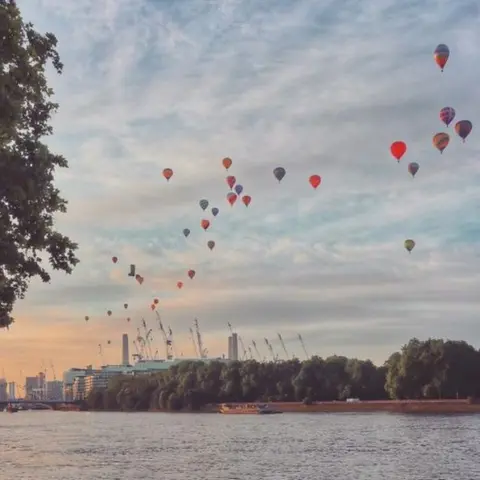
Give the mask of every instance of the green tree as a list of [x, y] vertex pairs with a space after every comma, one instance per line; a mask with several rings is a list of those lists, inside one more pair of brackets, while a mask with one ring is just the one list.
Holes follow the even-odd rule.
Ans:
[[55, 168], [68, 168], [68, 163], [63, 156], [52, 153], [41, 139], [53, 133], [49, 122], [58, 105], [50, 101], [53, 91], [48, 86], [45, 74], [46, 67], [50, 62], [59, 75], [63, 67], [56, 49], [57, 39], [52, 33], [42, 35], [35, 31], [32, 24], [24, 22], [14, 0], [0, 0], [0, 229], [0, 327], [8, 327], [12, 322], [11, 312], [17, 299], [24, 298], [30, 279], [40, 277], [43, 282], [50, 282], [50, 275], [43, 265], [41, 255], [45, 255], [53, 269], [71, 273], [78, 260], [75, 256], [76, 244], [54, 228], [54, 214], [66, 211], [66, 202], [54, 184]]

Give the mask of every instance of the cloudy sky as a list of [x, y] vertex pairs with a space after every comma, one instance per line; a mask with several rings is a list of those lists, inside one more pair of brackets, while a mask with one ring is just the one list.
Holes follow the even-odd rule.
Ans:
[[[50, 285], [33, 284], [27, 298], [16, 306], [14, 328], [0, 334], [0, 348], [9, 378], [33, 373], [52, 360], [58, 373], [72, 365], [99, 364], [98, 343], [104, 344], [104, 361], [119, 362], [121, 333], [129, 333], [132, 340], [142, 315], [154, 329], [159, 351], [163, 351], [149, 305], [156, 296], [164, 322], [173, 328], [177, 353], [194, 356], [188, 329], [197, 316], [210, 354], [225, 353], [229, 321], [249, 345], [254, 338], [265, 356], [264, 336], [280, 354], [277, 332], [283, 335], [289, 354], [303, 355], [296, 335], [301, 332], [310, 353], [368, 357], [379, 363], [412, 336], [466, 339], [479, 347], [480, 217], [480, 143], [477, 136], [480, 21], [478, 2], [435, 0], [396, 2], [392, 0], [330, 1], [179, 0], [174, 2], [147, 0], [19, 0], [22, 12], [39, 30], [56, 33], [65, 70], [62, 76], [49, 75], [60, 109], [54, 120], [55, 133], [48, 144], [69, 159], [70, 169], [57, 175], [57, 182], [69, 204], [69, 213], [58, 219], [58, 228], [78, 242], [81, 262], [72, 276], [55, 275]], [[226, 155], [234, 160], [230, 171], [253, 199], [248, 209], [239, 201], [232, 209], [226, 201], [227, 187], [221, 161]], [[439, 121], [439, 110], [446, 105], [456, 108], [457, 120], [470, 119], [475, 127], [465, 144]], [[451, 55], [443, 75], [432, 58], [438, 43], [449, 44]], [[432, 135], [444, 131], [451, 133], [451, 142], [442, 156], [432, 145]], [[409, 149], [398, 165], [388, 149], [394, 140], [405, 140]], [[131, 262], [146, 279], [141, 286], [127, 276]], [[323, 182], [315, 192], [307, 181], [311, 174], [321, 174]], [[402, 248], [405, 238], [414, 238], [417, 244], [411, 256]], [[288, 171], [280, 185], [271, 173], [277, 165]], [[414, 180], [408, 175], [407, 164], [415, 160], [421, 167]], [[169, 184], [161, 175], [166, 166], [175, 171]], [[199, 227], [202, 217], [213, 221], [207, 233]], [[204, 213], [198, 203], [203, 197], [211, 203]], [[221, 213], [213, 220], [209, 209], [215, 205]], [[186, 275], [190, 267], [198, 273], [192, 282]], [[213, 252], [206, 247], [208, 239], [217, 242]], [[192, 230], [188, 240], [181, 235], [184, 227]], [[183, 290], [176, 289], [176, 281], [185, 281]]]

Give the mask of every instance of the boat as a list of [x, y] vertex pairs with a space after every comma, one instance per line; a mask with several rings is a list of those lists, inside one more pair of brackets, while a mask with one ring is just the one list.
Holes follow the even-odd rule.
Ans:
[[278, 414], [283, 412], [276, 410], [272, 408], [267, 404], [257, 404], [253, 403], [245, 404], [230, 404], [224, 403], [219, 406], [219, 413], [226, 414]]
[[11, 404], [8, 404], [4, 411], [10, 413], [15, 413], [19, 411], [19, 408]]

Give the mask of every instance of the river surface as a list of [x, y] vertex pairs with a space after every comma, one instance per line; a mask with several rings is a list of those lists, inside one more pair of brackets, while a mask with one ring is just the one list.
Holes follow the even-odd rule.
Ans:
[[197, 414], [56, 412], [38, 412], [0, 413], [0, 477], [5, 479], [38, 480], [194, 480], [472, 480], [480, 479], [480, 415], [427, 416], [392, 414], [287, 414], [268, 416]]

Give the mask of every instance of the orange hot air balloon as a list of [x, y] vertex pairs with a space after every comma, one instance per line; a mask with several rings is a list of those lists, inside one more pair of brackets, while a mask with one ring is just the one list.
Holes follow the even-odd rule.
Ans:
[[309, 177], [309, 181], [311, 185], [316, 190], [321, 183], [321, 177], [318, 175], [314, 174]]
[[434, 52], [434, 59], [436, 63], [443, 73], [443, 71], [445, 66], [449, 58], [449, 56], [450, 52], [448, 46], [444, 44], [439, 44], [436, 48]]
[[163, 175], [166, 179], [168, 182], [170, 179], [173, 175], [173, 170], [169, 168], [165, 168], [163, 171]]
[[153, 302], [156, 306], [159, 302], [159, 299], [157, 298], [156, 297], [153, 301]]
[[222, 164], [224, 168], [228, 171], [232, 164], [233, 163], [231, 158], [227, 157], [226, 157], [222, 160]]
[[227, 195], [227, 199], [231, 206], [233, 207], [237, 199], [238, 198], [236, 194], [232, 192], [229, 192]]
[[442, 153], [448, 145], [450, 140], [449, 134], [441, 132], [434, 135], [433, 140], [433, 145]]
[[396, 141], [391, 144], [390, 150], [393, 157], [397, 159], [398, 163], [405, 153], [407, 149], [407, 146], [405, 142], [401, 141]]
[[234, 176], [227, 176], [226, 179], [226, 181], [231, 190], [234, 186], [236, 182], [236, 177]]
[[189, 278], [192, 279], [195, 277], [196, 272], [193, 270], [189, 270], [188, 273]]
[[151, 304], [151, 307], [150, 307], [152, 311], [155, 310], [156, 307], [155, 304]]
[[183, 286], [183, 282], [179, 281], [178, 280], [177, 285], [178, 289], [181, 289]]
[[210, 224], [210, 221], [206, 219], [202, 219], [201, 222], [201, 226], [205, 231], [209, 228]]
[[247, 195], [244, 195], [242, 198], [242, 200], [246, 207], [248, 207], [251, 202], [252, 199], [251, 196]]
[[116, 264], [118, 262], [118, 258], [115, 256], [113, 257], [112, 258], [112, 262]]

